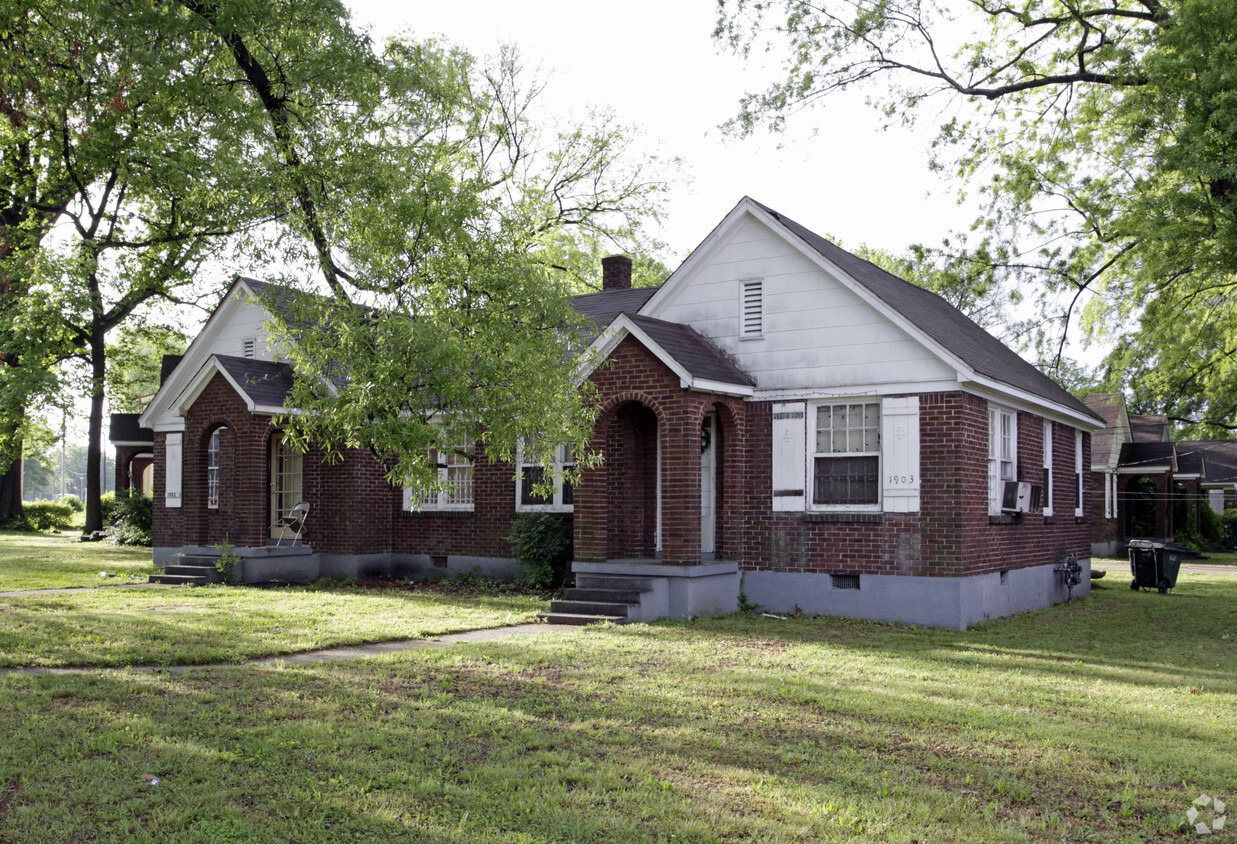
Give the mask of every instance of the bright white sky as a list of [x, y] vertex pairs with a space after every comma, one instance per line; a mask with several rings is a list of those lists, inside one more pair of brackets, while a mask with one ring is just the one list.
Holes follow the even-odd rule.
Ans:
[[902, 129], [881, 132], [879, 116], [856, 91], [794, 118], [786, 135], [778, 137], [764, 133], [747, 141], [725, 140], [717, 126], [736, 113], [739, 96], [777, 72], [776, 58], [764, 67], [718, 51], [710, 35], [715, 23], [716, 0], [633, 0], [612, 4], [559, 0], [469, 0], [465, 2], [408, 3], [395, 0], [346, 0], [358, 26], [369, 26], [376, 42], [404, 29], [419, 38], [437, 34], [479, 56], [493, 52], [499, 43], [515, 42], [531, 66], [539, 63], [551, 76], [544, 100], [554, 112], [581, 114], [588, 105], [610, 106], [621, 121], [642, 126], [650, 143], [683, 160], [691, 183], [673, 191], [661, 237], [672, 247], [672, 270], [745, 194], [850, 248], [863, 244], [899, 253], [915, 241], [936, 245], [949, 229], [966, 227], [971, 218], [954, 204], [954, 188], [926, 170], [929, 124], [917, 135]]

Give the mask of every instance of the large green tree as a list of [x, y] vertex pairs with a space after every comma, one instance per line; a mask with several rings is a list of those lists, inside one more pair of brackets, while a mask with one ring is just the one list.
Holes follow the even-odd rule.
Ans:
[[1042, 309], [1035, 338], [1043, 352], [1059, 355], [1068, 331], [1078, 325], [1088, 337], [1116, 342], [1107, 364], [1111, 383], [1129, 389], [1143, 409], [1156, 408], [1200, 432], [1237, 428], [1237, 392], [1232, 365], [1237, 351], [1237, 311], [1231, 294], [1237, 263], [1237, 60], [1237, 19], [1228, 0], [890, 0], [772, 0], [722, 0], [716, 38], [740, 52], [769, 47], [785, 56], [785, 78], [767, 90], [748, 94], [730, 128], [746, 133], [765, 123], [780, 128], [790, 114], [853, 86], [868, 86], [889, 119], [941, 118], [933, 167], [952, 167], [982, 196], [982, 214], [959, 258], [1032, 295]]
[[[336, 456], [345, 448], [367, 448], [386, 463], [390, 481], [429, 490], [442, 482], [435, 457], [481, 439], [488, 458], [514, 461], [518, 449], [548, 465], [561, 444], [573, 446], [580, 467], [593, 460], [585, 451], [592, 420], [588, 392], [575, 382], [576, 354], [590, 329], [569, 306], [570, 295], [579, 291], [583, 257], [617, 249], [642, 252], [657, 248], [644, 225], [658, 215], [667, 172], [654, 157], [632, 154], [633, 131], [602, 111], [579, 123], [557, 124], [538, 109], [541, 84], [509, 49], [483, 64], [431, 44], [397, 41], [384, 54], [395, 76], [379, 98], [383, 151], [364, 173], [365, 201], [328, 196], [332, 269], [321, 271], [335, 297], [300, 296], [276, 330], [283, 334], [298, 376], [294, 404], [304, 412], [283, 420], [292, 436], [306, 446], [313, 441]], [[421, 78], [432, 66], [439, 84], [428, 93], [407, 81]], [[387, 120], [387, 112], [405, 116], [398, 122]]]
[[[407, 38], [378, 53], [336, 0], [281, 0], [255, 5], [245, 0], [0, 0], [0, 343], [5, 404], [0, 424], [0, 465], [15, 465], [27, 408], [62, 389], [56, 364], [79, 358], [88, 365], [91, 460], [86, 529], [98, 527], [98, 470], [108, 333], [155, 300], [184, 300], [207, 259], [267, 259], [316, 277], [337, 304], [349, 316], [383, 305], [425, 326], [450, 325], [472, 338], [474, 352], [435, 377], [470, 384], [492, 363], [490, 376], [531, 387], [556, 344], [558, 378], [569, 333], [565, 285], [523, 269], [563, 227], [636, 245], [662, 186], [647, 160], [630, 155], [628, 131], [605, 113], [555, 128], [539, 121], [540, 83], [527, 78], [513, 50], [484, 65], [448, 46]], [[350, 330], [328, 319], [344, 336], [322, 338], [320, 332], [291, 338], [308, 373], [331, 367]], [[546, 400], [522, 420], [575, 416], [580, 404], [558, 386], [537, 391]], [[399, 367], [422, 365], [392, 357], [366, 372], [352, 359], [350, 373], [376, 382]], [[371, 447], [424, 455], [432, 437], [367, 442]], [[511, 324], [537, 323], [518, 343], [499, 338], [504, 316]], [[502, 431], [511, 409], [490, 405], [479, 421]], [[524, 279], [522, 290], [493, 293], [510, 279]], [[384, 411], [399, 428], [401, 411], [393, 404]], [[323, 439], [342, 432], [320, 426]]]

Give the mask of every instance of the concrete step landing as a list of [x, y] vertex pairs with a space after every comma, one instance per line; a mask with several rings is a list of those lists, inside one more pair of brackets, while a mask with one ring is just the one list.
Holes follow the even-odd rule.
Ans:
[[149, 576], [149, 582], [179, 585], [203, 585], [211, 583], [222, 583], [222, 577], [212, 562], [208, 565], [202, 564], [202, 558], [193, 558], [193, 564], [186, 563], [167, 565], [163, 572]]
[[623, 624], [638, 616], [642, 595], [646, 591], [645, 584], [619, 578], [608, 579], [599, 584], [596, 577], [583, 587], [565, 589], [563, 599], [552, 601], [549, 613], [538, 614], [545, 623], [577, 626], [605, 622]]

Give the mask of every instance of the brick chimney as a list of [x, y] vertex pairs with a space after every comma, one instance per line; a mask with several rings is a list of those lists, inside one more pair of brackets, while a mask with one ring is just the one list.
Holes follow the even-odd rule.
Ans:
[[631, 289], [632, 262], [631, 258], [625, 255], [612, 255], [602, 259], [602, 291]]

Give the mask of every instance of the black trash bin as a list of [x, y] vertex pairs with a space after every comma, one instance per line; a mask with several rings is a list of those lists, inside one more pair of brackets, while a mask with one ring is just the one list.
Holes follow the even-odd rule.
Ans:
[[1131, 589], [1154, 588], [1162, 594], [1175, 587], [1181, 564], [1181, 553], [1162, 544], [1146, 540], [1134, 540], [1129, 543], [1129, 553], [1132, 578]]

